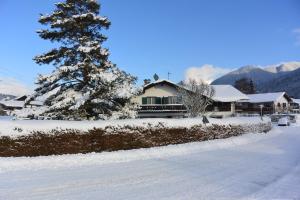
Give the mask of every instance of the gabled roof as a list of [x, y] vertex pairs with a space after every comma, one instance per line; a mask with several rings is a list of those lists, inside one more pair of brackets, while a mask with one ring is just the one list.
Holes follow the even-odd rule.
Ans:
[[25, 101], [27, 97], [27, 95], [23, 95], [18, 97], [17, 97], [13, 100], [18, 101]]
[[161, 84], [166, 84], [176, 88], [178, 87], [182, 87], [181, 86], [171, 81], [164, 79], [160, 80], [158, 80], [150, 83], [143, 86], [143, 91], [144, 91], [149, 88], [156, 85]]
[[24, 95], [17, 97], [13, 99], [5, 101], [6, 100], [0, 101], [0, 104], [4, 105], [5, 107], [16, 108], [23, 108], [25, 104], [25, 100], [27, 97], [27, 95]]
[[300, 105], [300, 99], [296, 99], [292, 98], [293, 103], [296, 103]]
[[24, 107], [24, 101], [9, 100], [7, 101], [0, 101], [0, 104], [4, 105], [5, 107], [20, 108]]
[[215, 91], [215, 95], [211, 98], [215, 101], [224, 102], [236, 102], [242, 100], [248, 100], [249, 98], [249, 97], [232, 86], [230, 85], [211, 85], [214, 89]]
[[[247, 95], [244, 94], [232, 86], [230, 85], [210, 85], [214, 88], [215, 92], [214, 96], [211, 98], [215, 101], [224, 102], [234, 102], [242, 100], [247, 100], [249, 99]], [[173, 87], [177, 88], [179, 87], [184, 88], [184, 87], [173, 82], [168, 80], [162, 79], [164, 80], [158, 80], [154, 82], [148, 84], [144, 86], [143, 91], [153, 86], [160, 84], [167, 84]]]
[[248, 95], [249, 99], [250, 100], [245, 102], [255, 103], [259, 103], [274, 102], [278, 100], [282, 97], [284, 96], [288, 101], [291, 101], [291, 99], [287, 94], [286, 92], [278, 92], [274, 93], [266, 93], [254, 94], [250, 94]]

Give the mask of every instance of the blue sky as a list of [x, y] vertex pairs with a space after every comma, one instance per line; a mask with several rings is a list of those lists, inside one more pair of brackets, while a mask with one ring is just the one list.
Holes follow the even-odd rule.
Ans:
[[[300, 1], [295, 0], [187, 0], [102, 0], [102, 15], [108, 16], [112, 23], [111, 28], [106, 33], [108, 40], [105, 44], [111, 51], [111, 60], [124, 70], [131, 73], [139, 78], [140, 82], [145, 78], [151, 78], [155, 72], [162, 78], [166, 78], [168, 72], [172, 72], [171, 79], [177, 81], [184, 79], [186, 70], [191, 67], [200, 67], [206, 64], [210, 64], [228, 70], [249, 64], [266, 65], [279, 63], [285, 61], [300, 61], [300, 31], [294, 31], [300, 28]], [[48, 13], [52, 11], [57, 0], [0, 0], [0, 24], [1, 28], [0, 37], [0, 77], [7, 77], [14, 78], [31, 87], [38, 73], [46, 73], [51, 70], [51, 66], [39, 66], [31, 60], [35, 55], [45, 52], [51, 48], [51, 43], [39, 38], [35, 30], [43, 28], [37, 21], [40, 13]]]

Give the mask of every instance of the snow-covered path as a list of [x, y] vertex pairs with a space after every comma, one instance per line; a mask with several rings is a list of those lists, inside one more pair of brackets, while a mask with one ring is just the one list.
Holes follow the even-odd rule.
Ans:
[[258, 199], [300, 199], [300, 127], [295, 125], [290, 127], [277, 127], [268, 134], [250, 134], [224, 140], [170, 146], [166, 147], [98, 154], [57, 156], [34, 158], [0, 158], [0, 199], [73, 199], [144, 199]]

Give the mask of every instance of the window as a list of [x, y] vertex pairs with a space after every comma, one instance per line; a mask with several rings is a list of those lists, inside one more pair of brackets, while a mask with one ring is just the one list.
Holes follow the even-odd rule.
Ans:
[[172, 104], [176, 104], [177, 102], [177, 97], [175, 96], [172, 96], [168, 97], [168, 99], [169, 102], [167, 103]]
[[283, 108], [286, 108], [286, 103], [283, 103]]
[[168, 104], [168, 97], [162, 97], [162, 104]]
[[155, 104], [161, 104], [162, 103], [162, 99], [159, 97], [155, 97]]
[[280, 103], [277, 103], [277, 106], [280, 107], [281, 107]]
[[142, 102], [143, 106], [145, 104], [147, 104], [147, 97], [142, 97]]
[[161, 104], [162, 103], [162, 99], [159, 97], [142, 97], [142, 103], [143, 105], [148, 104]]
[[147, 104], [155, 104], [155, 97], [147, 97]]
[[177, 99], [177, 104], [182, 104], [182, 96], [178, 96]]
[[182, 102], [182, 98], [180, 97], [174, 96], [170, 96], [168, 97], [163, 97], [162, 100], [162, 104], [181, 104]]

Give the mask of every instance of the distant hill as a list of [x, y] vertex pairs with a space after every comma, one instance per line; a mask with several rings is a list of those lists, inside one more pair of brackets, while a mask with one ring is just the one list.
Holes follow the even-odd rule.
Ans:
[[212, 84], [216, 85], [221, 84], [227, 84], [234, 85], [235, 81], [240, 79], [243, 78], [250, 78], [256, 83], [260, 83], [265, 81], [270, 80], [276, 77], [276, 74], [262, 69], [256, 66], [249, 65], [240, 68], [225, 75], [219, 78], [212, 82]]
[[6, 94], [1, 94], [0, 92], [0, 101], [5, 100], [9, 100], [14, 98], [17, 96]]
[[259, 90], [262, 92], [276, 92], [285, 91], [291, 96], [295, 98], [300, 98], [300, 69], [297, 69], [293, 71], [284, 75], [276, 78], [264, 83], [264, 84], [259, 86]]
[[223, 76], [219, 78], [212, 82], [212, 84], [227, 84], [234, 85], [235, 81], [244, 78], [251, 78], [256, 86], [258, 92], [273, 92], [286, 91], [290, 95], [296, 98], [300, 98], [300, 62], [289, 62], [285, 63], [281, 63], [281, 64], [262, 67], [258, 66], [250, 65], [242, 67]]
[[275, 73], [286, 72], [295, 71], [293, 70], [299, 69], [300, 65], [300, 62], [289, 62], [285, 63], [282, 63], [278, 65], [273, 65], [264, 67], [264, 70], [267, 71]]

